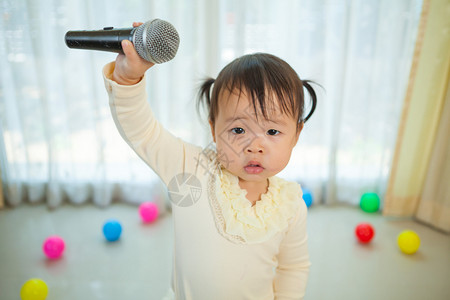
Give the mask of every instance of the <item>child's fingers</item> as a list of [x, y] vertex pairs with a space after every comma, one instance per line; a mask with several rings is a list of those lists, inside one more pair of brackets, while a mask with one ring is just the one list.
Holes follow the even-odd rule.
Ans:
[[133, 22], [133, 27], [137, 27], [143, 24], [143, 22]]
[[139, 56], [135, 49], [133, 44], [128, 40], [123, 40], [121, 44], [124, 53], [127, 58], [134, 59], [138, 58]]

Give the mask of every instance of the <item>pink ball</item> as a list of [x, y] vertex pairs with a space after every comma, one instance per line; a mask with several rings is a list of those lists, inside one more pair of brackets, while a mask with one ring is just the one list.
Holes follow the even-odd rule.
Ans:
[[159, 212], [158, 207], [155, 203], [151, 202], [143, 202], [139, 207], [139, 213], [143, 222], [145, 223], [149, 223], [154, 221], [157, 219]]
[[62, 254], [64, 250], [65, 246], [64, 240], [61, 237], [57, 236], [49, 236], [44, 242], [42, 247], [44, 253], [47, 257], [51, 259], [55, 259], [59, 258]]

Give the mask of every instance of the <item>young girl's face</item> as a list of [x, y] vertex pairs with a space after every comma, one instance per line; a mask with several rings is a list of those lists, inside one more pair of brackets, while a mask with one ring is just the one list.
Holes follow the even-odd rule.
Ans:
[[242, 180], [252, 182], [261, 182], [283, 170], [289, 161], [293, 148], [296, 144], [303, 125], [298, 126], [295, 118], [282, 112], [276, 104], [268, 113], [267, 120], [259, 109], [257, 119], [251, 98], [243, 92], [232, 93], [225, 91], [220, 94], [218, 112], [214, 125], [210, 122], [213, 136], [217, 148], [218, 158], [222, 166]]

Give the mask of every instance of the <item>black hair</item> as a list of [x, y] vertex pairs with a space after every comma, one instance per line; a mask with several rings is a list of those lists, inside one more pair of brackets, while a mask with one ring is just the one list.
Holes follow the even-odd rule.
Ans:
[[[243, 56], [234, 60], [226, 66], [219, 74], [217, 79], [207, 78], [201, 85], [198, 96], [197, 109], [200, 110], [200, 106], [206, 106], [209, 114], [209, 119], [214, 126], [218, 111], [219, 94], [226, 89], [231, 93], [237, 90], [240, 94], [244, 91], [252, 99], [252, 103], [256, 116], [258, 116], [258, 105], [264, 117], [268, 119], [268, 112], [276, 102], [284, 114], [290, 115], [296, 119], [299, 125], [309, 120], [316, 108], [317, 102], [317, 97], [310, 80], [301, 80], [293, 68], [283, 60], [273, 55], [264, 53], [256, 53]], [[304, 109], [304, 87], [310, 95], [312, 104], [311, 109], [307, 116], [303, 119]]]

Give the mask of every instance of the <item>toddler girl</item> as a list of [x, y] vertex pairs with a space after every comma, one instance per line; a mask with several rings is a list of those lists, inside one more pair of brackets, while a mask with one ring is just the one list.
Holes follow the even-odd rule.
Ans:
[[[144, 73], [154, 64], [141, 60], [130, 41], [123, 41], [124, 54], [119, 54], [115, 62], [106, 65], [103, 71], [113, 117], [119, 131], [128, 144], [159, 176], [168, 188], [171, 201], [175, 235], [173, 263], [172, 288], [176, 299], [212, 300], [267, 299], [300, 299], [304, 297], [310, 264], [307, 247], [306, 219], [307, 211], [299, 184], [274, 176], [284, 169], [297, 142], [304, 123], [312, 114], [316, 105], [316, 96], [308, 81], [302, 81], [291, 67], [284, 61], [272, 55], [260, 53], [243, 56], [233, 61], [222, 70], [216, 79], [207, 79], [201, 87], [199, 105], [204, 104], [208, 110], [212, 135], [216, 148], [202, 148], [185, 142], [166, 131], [154, 117], [147, 101]], [[312, 99], [312, 111], [304, 118], [304, 88], [308, 89]]]

